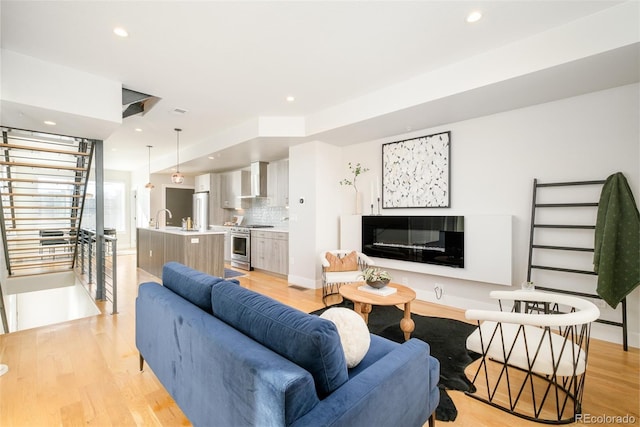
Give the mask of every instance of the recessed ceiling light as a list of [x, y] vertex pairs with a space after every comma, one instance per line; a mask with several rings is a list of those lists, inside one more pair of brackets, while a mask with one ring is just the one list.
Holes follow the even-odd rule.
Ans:
[[208, 156], [208, 159], [213, 160], [215, 159], [215, 156]]
[[123, 37], [123, 38], [128, 37], [128, 33], [124, 28], [120, 27], [116, 27], [113, 31], [116, 36]]
[[287, 96], [286, 99], [286, 101], [290, 102], [294, 102], [295, 101], [295, 97], [290, 95], [291, 96]]
[[44, 124], [51, 126], [55, 126], [56, 124], [56, 122], [50, 120], [46, 120], [45, 119]]
[[137, 132], [141, 132], [144, 131], [140, 128], [135, 128], [134, 130]]
[[478, 21], [482, 18], [482, 13], [479, 11], [473, 11], [467, 16], [466, 21], [469, 23], [474, 23]]

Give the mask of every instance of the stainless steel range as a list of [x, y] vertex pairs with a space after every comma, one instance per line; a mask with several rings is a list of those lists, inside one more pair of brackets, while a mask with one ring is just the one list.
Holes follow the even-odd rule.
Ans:
[[256, 228], [271, 228], [274, 226], [266, 225], [246, 225], [244, 226], [235, 226], [231, 227], [230, 232], [231, 258], [231, 266], [251, 271], [251, 229]]

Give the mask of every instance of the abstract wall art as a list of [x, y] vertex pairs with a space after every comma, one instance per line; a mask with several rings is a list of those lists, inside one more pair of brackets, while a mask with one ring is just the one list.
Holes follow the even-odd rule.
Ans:
[[382, 200], [382, 208], [436, 208], [449, 207], [450, 201], [450, 131], [391, 143], [382, 144], [382, 152], [383, 187]]

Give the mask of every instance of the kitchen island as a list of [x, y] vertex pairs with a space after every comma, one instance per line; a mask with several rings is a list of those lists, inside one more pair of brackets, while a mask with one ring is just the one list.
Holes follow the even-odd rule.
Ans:
[[136, 266], [161, 279], [163, 266], [166, 262], [175, 261], [195, 269], [217, 277], [224, 277], [224, 243], [225, 231], [209, 231], [183, 230], [178, 227], [164, 227], [159, 229], [151, 228], [137, 228], [137, 265]]

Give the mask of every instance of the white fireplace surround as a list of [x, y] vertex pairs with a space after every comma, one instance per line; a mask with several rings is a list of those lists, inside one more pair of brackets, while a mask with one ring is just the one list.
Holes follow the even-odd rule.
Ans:
[[[464, 215], [465, 221], [465, 268], [459, 268], [372, 257], [377, 266], [390, 269], [470, 280], [508, 286], [513, 283], [512, 272], [512, 215]], [[361, 244], [361, 227], [362, 215], [343, 215], [340, 219], [340, 249], [362, 251]]]

